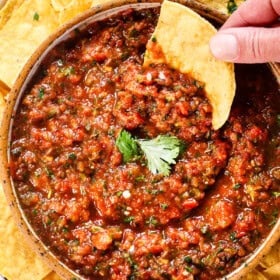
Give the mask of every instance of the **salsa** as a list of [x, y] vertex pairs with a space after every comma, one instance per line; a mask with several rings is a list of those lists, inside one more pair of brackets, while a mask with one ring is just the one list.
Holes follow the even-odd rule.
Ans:
[[[237, 94], [229, 119], [222, 129], [215, 131], [211, 128], [211, 106], [204, 93], [203, 84], [163, 64], [142, 68], [146, 43], [153, 33], [159, 13], [158, 9], [135, 11], [130, 9], [108, 19], [94, 23], [84, 32], [76, 31], [75, 39], [57, 46], [44, 62], [38, 74], [26, 91], [20, 103], [13, 123], [10, 150], [10, 173], [25, 215], [40, 238], [64, 263], [86, 279], [204, 279], [214, 279], [227, 274], [244, 263], [246, 259], [264, 240], [278, 219], [280, 202], [280, 124], [278, 88], [275, 81], [266, 82], [271, 75], [265, 66], [241, 66], [237, 68]], [[126, 131], [135, 139], [153, 139], [161, 135], [179, 138], [184, 145], [168, 176], [150, 171], [144, 154], [126, 161], [116, 143], [122, 131]]]

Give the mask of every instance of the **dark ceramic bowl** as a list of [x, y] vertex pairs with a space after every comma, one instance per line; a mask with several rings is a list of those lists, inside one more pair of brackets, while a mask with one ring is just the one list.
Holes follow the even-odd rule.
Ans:
[[[18, 225], [32, 246], [43, 258], [47, 264], [59, 274], [62, 278], [69, 279], [81, 279], [81, 276], [77, 274], [61, 262], [47, 247], [36, 234], [28, 222], [22, 209], [15, 189], [9, 175], [9, 153], [10, 131], [13, 121], [13, 117], [16, 112], [20, 99], [31, 79], [50, 50], [61, 42], [69, 38], [76, 28], [83, 29], [93, 22], [99, 20], [104, 19], [119, 12], [132, 7], [136, 9], [140, 9], [159, 6], [162, 1], [146, 1], [142, 3], [136, 0], [115, 0], [92, 8], [61, 27], [58, 31], [50, 36], [37, 50], [31, 57], [21, 72], [9, 95], [2, 125], [0, 143], [0, 155], [2, 159], [0, 163], [0, 169], [1, 179], [7, 199]], [[264, 255], [268, 253], [270, 249], [278, 240], [280, 236], [280, 221], [279, 219], [266, 239], [252, 255], [247, 259], [246, 264], [238, 268], [228, 275], [223, 279], [240, 279], [256, 266]], [[225, 21], [226, 16], [194, 1], [187, 0], [179, 2], [191, 8], [200, 14], [218, 25]], [[276, 79], [279, 85], [280, 77], [280, 67], [276, 64], [269, 64], [271, 71], [271, 79]]]

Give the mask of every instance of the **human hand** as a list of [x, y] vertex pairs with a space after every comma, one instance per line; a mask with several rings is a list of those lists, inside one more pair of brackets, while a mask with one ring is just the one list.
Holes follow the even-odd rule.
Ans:
[[210, 40], [210, 49], [215, 57], [222, 60], [239, 63], [260, 63], [272, 61], [276, 62], [280, 62], [280, 23], [279, 19], [280, 13], [280, 0], [247, 0], [233, 13], [214, 37]]

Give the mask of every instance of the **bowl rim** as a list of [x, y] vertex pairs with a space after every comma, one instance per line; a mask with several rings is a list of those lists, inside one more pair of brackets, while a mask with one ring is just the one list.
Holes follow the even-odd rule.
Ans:
[[[8, 171], [10, 136], [12, 123], [22, 94], [25, 90], [33, 75], [36, 72], [44, 58], [50, 50], [66, 38], [71, 35], [71, 32], [75, 29], [100, 19], [104, 19], [111, 15], [131, 7], [136, 8], [154, 7], [159, 6], [164, 1], [160, 0], [112, 0], [93, 7], [77, 16], [62, 26], [45, 40], [30, 57], [17, 78], [9, 94], [3, 116], [0, 134], [0, 166], [1, 182], [10, 208], [17, 224], [31, 246], [43, 259], [43, 261], [47, 264], [64, 279], [85, 279], [80, 275], [65, 264], [42, 242], [29, 223], [22, 209], [13, 184]], [[254, 268], [280, 238], [280, 217], [272, 229], [269, 234], [261, 244], [246, 260], [243, 265], [221, 278], [225, 280], [236, 280], [241, 278]], [[214, 20], [221, 25], [226, 20], [227, 16], [194, 0], [177, 0], [177, 2], [187, 6], [206, 18]], [[280, 87], [280, 68], [278, 64], [274, 63], [269, 63], [271, 70]]]

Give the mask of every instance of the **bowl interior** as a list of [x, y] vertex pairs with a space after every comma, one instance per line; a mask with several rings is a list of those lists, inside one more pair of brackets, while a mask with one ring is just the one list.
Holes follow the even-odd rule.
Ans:
[[[47, 246], [43, 244], [28, 222], [22, 209], [13, 184], [7, 171], [10, 159], [9, 152], [9, 145], [11, 138], [11, 129], [13, 125], [13, 118], [21, 101], [22, 96], [40, 67], [42, 63], [52, 49], [61, 43], [70, 39], [74, 36], [77, 29], [82, 30], [86, 29], [89, 24], [109, 17], [129, 8], [137, 9], [142, 9], [156, 7], [160, 6], [160, 2], [134, 3], [137, 1], [127, 1], [123, 0], [101, 5], [94, 8], [73, 20], [64, 26], [56, 33], [50, 36], [39, 48], [30, 59], [19, 76], [12, 90], [7, 103], [7, 108], [5, 112], [5, 117], [2, 124], [1, 143], [0, 149], [2, 160], [0, 164], [3, 184], [9, 204], [23, 233], [28, 236], [30, 242], [34, 249], [38, 251], [50, 265], [54, 269], [65, 279], [75, 279], [71, 277], [82, 278], [78, 274], [67, 267], [53, 254], [49, 250]], [[280, 236], [280, 219], [273, 228], [265, 241], [247, 260], [245, 264], [226, 276], [225, 279], [238, 279], [242, 276], [247, 274], [259, 261], [262, 256], [268, 252], [272, 245], [276, 243]], [[219, 24], [224, 21], [224, 16], [220, 15], [204, 6], [191, 1], [179, 1], [182, 3], [189, 6], [207, 18], [213, 20]], [[279, 79], [279, 68], [277, 64], [271, 64], [271, 79]]]

